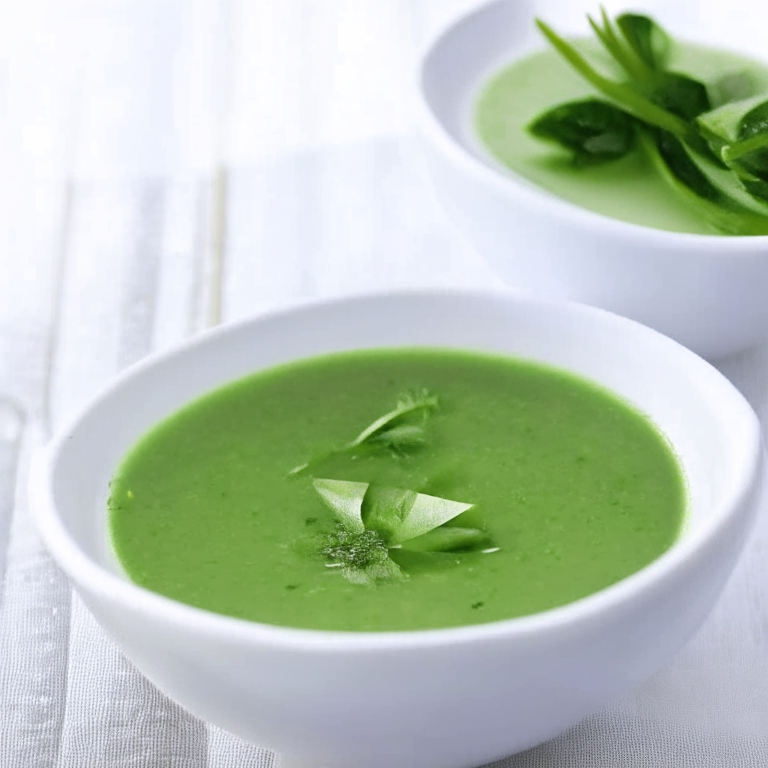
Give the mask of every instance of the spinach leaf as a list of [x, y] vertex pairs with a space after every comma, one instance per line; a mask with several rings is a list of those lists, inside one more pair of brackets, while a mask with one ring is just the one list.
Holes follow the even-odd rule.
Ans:
[[570, 65], [601, 93], [614, 103], [640, 120], [668, 131], [679, 138], [684, 139], [690, 134], [690, 127], [686, 121], [659, 106], [630, 85], [615, 82], [603, 76], [592, 67], [574, 46], [556, 34], [546, 23], [537, 18], [536, 24], [552, 45]]
[[745, 189], [757, 200], [765, 202], [768, 195], [768, 101], [765, 94], [731, 103], [698, 117], [697, 124], [700, 131], [714, 151], [720, 154], [725, 163], [736, 175]]
[[733, 235], [768, 235], [768, 217], [737, 200], [738, 190], [732, 179], [729, 192], [724, 191], [727, 176], [733, 176], [713, 167], [711, 174], [719, 174], [717, 185], [687, 151], [683, 144], [672, 137], [654, 134], [650, 131], [642, 131], [641, 144], [661, 175], [714, 230]]
[[[726, 234], [749, 235], [768, 234], [768, 215], [759, 209], [768, 202], [768, 100], [765, 95], [733, 102], [735, 97], [755, 92], [756, 83], [748, 72], [732, 74], [717, 81], [711, 88], [691, 75], [667, 70], [672, 43], [667, 34], [650, 18], [639, 14], [623, 14], [613, 23], [603, 9], [599, 23], [588, 17], [594, 32], [615, 63], [628, 75], [628, 83], [614, 82], [597, 71], [575, 46], [560, 37], [540, 19], [535, 23], [556, 51], [616, 109], [632, 121], [632, 136], [640, 136], [642, 146], [664, 179], [717, 230]], [[590, 99], [554, 107], [535, 120], [528, 130], [539, 138], [557, 142], [573, 151], [576, 164], [609, 160], [632, 150], [614, 114], [610, 123], [607, 109], [590, 116], [591, 122], [582, 121], [581, 111]]]
[[727, 160], [738, 160], [740, 168], [763, 182], [768, 182], [768, 100], [755, 106], [741, 118], [738, 128], [738, 142], [726, 150], [725, 155]]
[[671, 134], [665, 131], [656, 131], [655, 138], [656, 147], [661, 158], [673, 176], [681, 183], [702, 199], [717, 203], [722, 201], [722, 193], [703, 172], [690, 156], [682, 142]]
[[531, 134], [539, 138], [555, 142], [573, 152], [574, 163], [580, 166], [618, 159], [632, 150], [636, 142], [634, 119], [622, 110], [602, 100], [591, 98], [562, 104], [537, 117], [528, 127]]
[[671, 38], [655, 21], [644, 15], [633, 13], [624, 13], [616, 18], [616, 24], [629, 45], [640, 59], [650, 68], [656, 70], [663, 70], [668, 62], [672, 46]]
[[665, 72], [660, 75], [651, 97], [652, 101], [659, 106], [685, 120], [690, 121], [712, 108], [706, 86], [701, 82], [683, 74], [672, 72]]

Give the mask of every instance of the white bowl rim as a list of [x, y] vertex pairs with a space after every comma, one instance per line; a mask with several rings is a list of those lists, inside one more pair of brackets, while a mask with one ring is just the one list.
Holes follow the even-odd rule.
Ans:
[[478, 159], [453, 137], [433, 111], [424, 90], [424, 71], [429, 58], [449, 34], [475, 17], [483, 15], [496, 6], [506, 5], [514, 0], [489, 0], [453, 18], [427, 42], [417, 58], [415, 91], [416, 95], [416, 117], [422, 128], [443, 154], [470, 176], [482, 183], [490, 185], [502, 194], [524, 194], [554, 217], [558, 217], [578, 226], [599, 229], [610, 235], [633, 237], [650, 245], [669, 244], [670, 239], [679, 245], [714, 251], [728, 250], [728, 256], [751, 255], [768, 247], [768, 235], [730, 235], [675, 232], [624, 221], [581, 207], [518, 176], [511, 169], [505, 174]]
[[[50, 553], [75, 584], [82, 583], [112, 603], [122, 603], [135, 610], [146, 612], [163, 621], [173, 621], [189, 630], [217, 638], [302, 651], [326, 653], [440, 647], [513, 636], [530, 637], [569, 625], [574, 627], [616, 607], [675, 574], [726, 527], [733, 515], [753, 490], [765, 457], [759, 420], [744, 396], [714, 366], [673, 340], [633, 320], [588, 305], [531, 297], [511, 289], [416, 288], [354, 293], [312, 300], [299, 300], [205, 331], [166, 351], [154, 353], [124, 370], [96, 397], [74, 416], [33, 459], [29, 487], [31, 509], [39, 534]], [[57, 512], [53, 491], [53, 472], [58, 458], [70, 436], [89, 412], [157, 363], [186, 354], [188, 350], [212, 343], [219, 337], [247, 326], [299, 312], [369, 300], [428, 299], [436, 297], [452, 300], [491, 299], [598, 317], [604, 322], [622, 325], [635, 333], [651, 335], [707, 375], [721, 381], [730, 395], [729, 408], [739, 414], [748, 434], [749, 449], [744, 453], [753, 459], [738, 470], [735, 483], [712, 514], [697, 530], [678, 538], [664, 554], [640, 570], [603, 589], [572, 602], [545, 611], [499, 621], [446, 628], [420, 630], [367, 632], [318, 630], [268, 624], [233, 617], [198, 608], [153, 592], [113, 573], [91, 559], [68, 532]]]

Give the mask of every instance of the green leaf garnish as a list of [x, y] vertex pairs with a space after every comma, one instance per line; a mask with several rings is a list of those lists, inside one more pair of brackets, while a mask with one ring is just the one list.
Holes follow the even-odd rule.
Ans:
[[[393, 562], [391, 567], [382, 560], [389, 548], [404, 546], [414, 551], [427, 552], [474, 551], [488, 547], [492, 541], [485, 532], [475, 528], [443, 527], [447, 523], [473, 507], [469, 504], [418, 493], [412, 490], [388, 486], [331, 479], [313, 479], [313, 485], [323, 501], [335, 515], [339, 527], [322, 548], [321, 552], [329, 561], [329, 567], [342, 567], [344, 576], [358, 583], [369, 583], [394, 576], [403, 577], [399, 567]], [[362, 576], [355, 571], [362, 569], [367, 572]]]
[[[723, 191], [722, 187], [715, 184], [686, 150], [683, 144], [667, 134], [654, 136], [642, 131], [641, 138], [642, 146], [662, 176], [715, 230], [734, 235], [768, 235], [768, 217], [762, 215], [736, 200], [734, 196]], [[721, 185], [727, 183], [722, 174], [719, 180]]]
[[304, 473], [313, 465], [338, 454], [349, 453], [364, 446], [388, 449], [394, 456], [401, 456], [425, 443], [426, 434], [422, 424], [405, 424], [408, 419], [419, 418], [423, 421], [430, 412], [438, 407], [438, 398], [425, 389], [413, 391], [406, 391], [399, 396], [395, 408], [374, 421], [355, 438], [344, 446], [318, 456], [303, 464], [293, 468], [288, 474], [294, 476]]
[[591, 98], [561, 104], [539, 116], [528, 127], [529, 132], [538, 138], [553, 141], [572, 151], [575, 165], [591, 164], [613, 160], [626, 155], [636, 144], [636, 135], [633, 118], [629, 114], [609, 103], [598, 99]]
[[352, 533], [362, 533], [365, 529], [361, 515], [361, 507], [363, 498], [368, 487], [368, 483], [363, 483], [325, 479], [313, 479], [313, 486], [329, 509], [333, 512], [337, 519], [338, 523]]
[[345, 446], [344, 450], [352, 449], [377, 438], [384, 432], [389, 431], [406, 416], [419, 412], [424, 413], [438, 407], [438, 398], [425, 389], [418, 391], [408, 391], [400, 395], [394, 409], [376, 420], [359, 434], [355, 439]]
[[339, 525], [336, 532], [327, 536], [327, 543], [321, 548], [321, 553], [327, 560], [327, 567], [340, 567], [345, 578], [357, 584], [370, 584], [378, 581], [404, 578], [402, 571], [396, 563], [389, 557], [387, 545], [380, 534], [372, 530], [354, 533]]
[[743, 187], [756, 199], [761, 202], [768, 202], [768, 99], [763, 95], [734, 102], [723, 106], [699, 117], [697, 123], [702, 134], [712, 148], [739, 179]]
[[689, 128], [685, 121], [658, 106], [630, 86], [612, 81], [598, 73], [572, 45], [559, 36], [540, 19], [535, 23], [557, 51], [589, 82], [600, 92], [626, 111], [643, 121], [660, 128], [664, 129], [681, 138], [689, 134]]
[[625, 39], [635, 53], [650, 69], [661, 70], [665, 68], [669, 58], [672, 46], [671, 37], [649, 17], [640, 14], [630, 13], [623, 13], [616, 19], [616, 23]]
[[387, 544], [397, 542], [397, 533], [414, 506], [418, 496], [415, 491], [371, 483], [365, 491], [361, 504], [361, 519], [366, 530], [378, 533]]
[[738, 235], [768, 235], [768, 213], [760, 208], [768, 202], [768, 95], [754, 96], [755, 82], [746, 72], [721, 78], [709, 87], [694, 77], [667, 69], [672, 43], [668, 35], [648, 16], [624, 13], [613, 22], [602, 8], [599, 22], [588, 16], [592, 29], [606, 51], [628, 78], [627, 82], [616, 82], [598, 72], [573, 45], [557, 35], [545, 22], [536, 20], [538, 27], [557, 52], [610, 103], [589, 99], [555, 106], [536, 118], [528, 128], [538, 138], [556, 142], [573, 152], [576, 165], [615, 160], [633, 151], [635, 136], [664, 179], [718, 231]]

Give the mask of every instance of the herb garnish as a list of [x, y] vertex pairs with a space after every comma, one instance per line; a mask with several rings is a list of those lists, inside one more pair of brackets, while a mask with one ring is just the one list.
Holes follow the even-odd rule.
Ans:
[[400, 395], [394, 409], [375, 420], [354, 439], [340, 448], [315, 457], [309, 461], [292, 469], [288, 475], [298, 475], [304, 473], [314, 464], [338, 454], [350, 453], [364, 446], [376, 449], [386, 449], [393, 455], [399, 457], [424, 444], [426, 439], [424, 423], [429, 413], [438, 407], [438, 398], [423, 389], [414, 391], [406, 391]]
[[716, 229], [732, 235], [768, 235], [768, 119], [768, 93], [757, 95], [749, 78], [736, 73], [708, 85], [689, 75], [667, 69], [672, 45], [669, 35], [649, 17], [626, 12], [612, 21], [602, 8], [600, 21], [587, 17], [599, 42], [627, 78], [619, 83], [601, 74], [574, 45], [560, 37], [543, 21], [537, 20], [537, 26], [559, 54], [606, 99], [589, 98], [558, 105], [534, 119], [528, 129], [535, 137], [557, 143], [572, 152], [576, 166], [615, 161], [640, 146], [666, 181]]
[[314, 479], [313, 485], [323, 501], [336, 517], [338, 530], [325, 537], [320, 553], [326, 558], [328, 567], [341, 567], [343, 575], [352, 582], [362, 584], [405, 578], [405, 574], [390, 555], [393, 549], [409, 549], [415, 552], [440, 552], [481, 551], [489, 548], [490, 539], [486, 532], [476, 528], [446, 527], [447, 523], [473, 507], [469, 504], [375, 483], [363, 483], [331, 479]]

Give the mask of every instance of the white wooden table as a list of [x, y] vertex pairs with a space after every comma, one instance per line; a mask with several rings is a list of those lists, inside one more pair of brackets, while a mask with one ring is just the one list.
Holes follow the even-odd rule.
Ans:
[[[412, 140], [408, 89], [415, 53], [431, 33], [473, 0], [31, 0], [24, 4], [0, 4], [0, 371], [0, 768], [267, 768], [280, 759], [189, 716], [138, 675], [101, 632], [42, 549], [29, 521], [25, 485], [31, 455], [47, 437], [126, 365], [219, 322], [239, 318], [291, 299], [394, 286], [493, 285], [497, 280], [437, 210]], [[511, 768], [765, 767], [768, 763], [768, 520], [765, 516], [713, 617], [682, 653], [647, 684], [547, 745], [498, 764]], [[735, 0], [722, 6], [682, 0], [667, 10], [682, 30], [695, 27], [728, 44], [740, 30], [746, 47], [759, 52], [766, 28], [764, 3]], [[767, 423], [768, 415], [768, 346], [719, 363]], [[591, 5], [563, 0], [539, 0], [543, 12], [573, 20]]]

